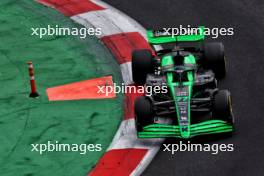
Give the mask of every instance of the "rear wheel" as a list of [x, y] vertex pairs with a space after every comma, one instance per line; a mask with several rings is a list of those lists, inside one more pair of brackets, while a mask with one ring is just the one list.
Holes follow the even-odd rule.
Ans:
[[154, 123], [154, 112], [152, 104], [150, 99], [144, 96], [140, 96], [142, 97], [138, 97], [135, 101], [135, 118], [136, 128], [138, 132], [142, 131], [144, 126], [146, 126]]
[[154, 70], [154, 61], [151, 50], [147, 49], [139, 49], [141, 50], [137, 50], [133, 51], [132, 56], [132, 74], [133, 80], [136, 84], [140, 85], [144, 85], [146, 81], [146, 78], [147, 74], [152, 73]]
[[220, 90], [214, 95], [213, 110], [213, 118], [216, 119], [224, 120], [225, 121], [232, 124], [234, 123], [234, 119], [232, 111], [232, 106], [230, 92], [227, 90]]
[[225, 55], [224, 46], [222, 43], [218, 42], [213, 42], [211, 43], [205, 43], [204, 46], [204, 65], [209, 68], [213, 70], [217, 79], [220, 79], [225, 77], [226, 73], [226, 62]]

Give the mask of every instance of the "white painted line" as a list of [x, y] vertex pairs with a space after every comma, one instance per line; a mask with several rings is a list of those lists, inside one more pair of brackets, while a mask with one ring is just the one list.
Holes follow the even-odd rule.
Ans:
[[132, 32], [138, 32], [146, 39], [147, 39], [146, 34], [146, 29], [132, 18], [127, 15], [119, 10], [105, 3], [100, 0], [90, 0], [93, 2], [100, 6], [101, 6], [107, 9], [111, 9], [111, 10], [116, 13], [114, 14], [119, 14], [119, 16], [121, 16], [127, 20], [125, 21], [130, 21], [128, 22], [135, 27], [132, 27], [136, 29], [136, 30]]
[[[102, 32], [101, 38], [102, 37], [117, 34], [125, 32], [134, 32], [139, 31], [139, 30], [138, 26], [132, 24], [130, 20], [129, 20], [118, 12], [112, 9], [104, 9], [106, 10], [93, 11], [76, 15], [71, 17], [73, 20], [87, 27], [91, 26], [91, 25], [97, 28], [101, 28]], [[83, 20], [86, 19], [88, 20]]]
[[132, 74], [131, 62], [128, 62], [121, 64], [120, 67], [122, 75], [123, 80], [125, 85], [129, 85], [133, 83]]
[[[88, 18], [85, 18], [81, 16], [77, 15], [70, 17], [72, 20], [80, 24], [81, 25], [82, 25], [87, 28], [93, 28], [91, 27], [96, 28], [96, 26], [93, 26], [90, 22]], [[87, 13], [89, 13], [88, 11]]]
[[162, 145], [163, 140], [161, 141], [158, 143], [156, 143], [160, 146], [157, 147], [153, 147], [151, 148], [140, 162], [136, 168], [130, 175], [131, 176], [140, 176], [147, 167], [151, 162], [155, 155], [156, 155], [160, 148], [161, 143]]
[[[120, 10], [116, 9], [109, 5], [99, 0], [92, 0], [94, 3], [105, 8], [104, 10], [94, 11], [84, 13], [76, 15], [71, 17], [71, 19], [87, 28], [94, 27], [102, 28], [102, 36], [96, 36], [100, 38], [102, 37], [110, 35], [117, 34], [125, 32], [139, 32], [147, 41], [146, 31], [147, 30], [143, 27], [133, 19], [122, 12]], [[154, 46], [157, 51], [162, 49], [162, 47], [158, 45]]]
[[[146, 29], [135, 20], [127, 15], [121, 11], [115, 8], [100, 0], [91, 0], [91, 1], [100, 6], [105, 8], [106, 9], [110, 9], [121, 16], [122, 16], [132, 24], [136, 30], [135, 31], [139, 32], [147, 41], [146, 30]], [[163, 48], [159, 45], [155, 45], [154, 47], [156, 50], [157, 51], [162, 49]]]
[[154, 148], [159, 148], [160, 145], [163, 140], [164, 139], [138, 139], [136, 134], [135, 125], [135, 120], [133, 119], [123, 120], [111, 144], [108, 149], [108, 150], [117, 149], [136, 148], [150, 149], [148, 150], [150, 150]]

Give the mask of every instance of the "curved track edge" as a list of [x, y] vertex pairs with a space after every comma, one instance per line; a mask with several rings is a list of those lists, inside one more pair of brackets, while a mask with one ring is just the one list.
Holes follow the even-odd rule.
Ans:
[[[38, 0], [38, 2], [50, 7], [54, 8], [65, 15], [69, 17], [76, 22], [88, 28], [93, 27], [102, 29], [102, 35], [98, 38], [112, 52], [120, 66], [120, 68], [125, 85], [133, 85], [131, 66], [131, 52], [135, 49], [151, 49], [146, 40], [146, 32], [144, 28], [134, 20], [125, 14], [109, 5], [99, 0], [82, 0], [77, 2], [73, 0], [68, 1], [64, 0], [60, 1], [54, 0]], [[160, 146], [164, 140], [162, 139], [138, 139], [135, 131], [133, 105], [136, 97], [140, 96], [141, 94], [131, 93], [129, 94], [125, 94], [124, 111], [124, 118], [112, 142], [105, 153], [98, 162], [96, 166], [92, 169], [88, 175], [93, 176], [97, 176], [101, 175], [108, 176], [122, 176], [129, 175], [136, 176], [142, 173], [154, 157], [159, 150]]]

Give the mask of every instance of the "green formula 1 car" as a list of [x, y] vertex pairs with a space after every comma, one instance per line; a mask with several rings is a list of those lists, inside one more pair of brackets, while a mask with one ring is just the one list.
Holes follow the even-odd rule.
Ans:
[[[172, 48], [155, 51], [155, 55], [151, 50], [146, 49], [136, 50], [132, 52], [132, 74], [134, 82], [138, 85], [156, 87], [151, 90], [160, 90], [166, 88], [165, 93], [154, 91], [149, 95], [145, 95], [137, 98], [135, 102], [135, 120], [137, 132], [139, 138], [155, 138], [166, 137], [189, 138], [199, 135], [222, 133], [232, 133], [234, 129], [234, 120], [231, 103], [230, 92], [227, 90], [219, 90], [217, 87], [217, 81], [225, 76], [226, 72], [226, 63], [224, 51], [224, 47], [222, 43], [204, 43], [203, 27], [200, 27], [200, 32], [196, 34], [181, 36], [168, 36], [163, 34], [162, 31], [148, 31], [147, 36], [151, 46], [165, 44], [169, 43], [174, 45]], [[169, 119], [171, 123], [162, 123], [162, 118]], [[193, 44], [199, 43], [199, 46], [194, 46]]]

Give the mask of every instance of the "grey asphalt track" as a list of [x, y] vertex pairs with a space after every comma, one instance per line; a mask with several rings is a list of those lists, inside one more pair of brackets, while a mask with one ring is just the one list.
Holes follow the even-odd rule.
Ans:
[[[147, 176], [172, 176], [176, 175], [185, 176], [250, 176], [264, 176], [264, 170], [264, 97], [263, 93], [264, 81], [264, 0], [206, 0], [202, 1], [192, 0], [142, 0], [138, 1], [120, 0], [103, 0], [106, 2], [129, 15], [148, 29], [166, 27], [178, 27], [180, 24], [185, 25], [189, 24], [193, 26], [204, 25], [208, 27], [234, 27], [234, 36], [223, 36], [213, 41], [222, 41], [225, 46], [227, 56], [229, 60], [228, 69], [228, 76], [220, 82], [220, 87], [227, 88], [231, 91], [233, 100], [233, 107], [236, 118], [236, 124], [237, 130], [235, 135], [230, 138], [215, 138], [211, 136], [205, 138], [192, 140], [191, 143], [228, 144], [234, 144], [235, 152], [221, 152], [217, 155], [213, 155], [208, 152], [178, 152], [173, 155], [171, 153], [160, 150], [153, 161], [142, 175]], [[178, 140], [169, 139], [164, 143], [177, 143]]]

